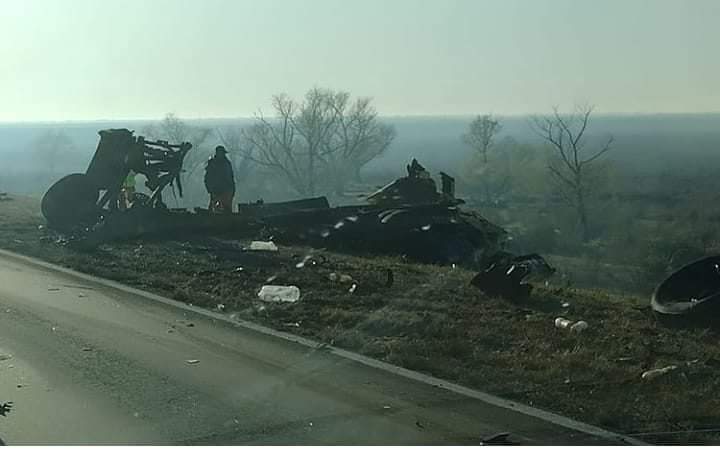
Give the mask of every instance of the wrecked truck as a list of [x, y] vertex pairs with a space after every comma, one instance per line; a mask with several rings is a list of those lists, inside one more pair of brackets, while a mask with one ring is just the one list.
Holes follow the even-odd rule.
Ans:
[[[86, 173], [68, 175], [52, 185], [43, 198], [41, 206], [49, 228], [71, 235], [74, 243], [90, 249], [106, 242], [139, 238], [185, 238], [201, 235], [241, 239], [264, 237], [282, 244], [301, 244], [344, 251], [377, 254], [400, 255], [422, 262], [463, 264], [482, 268], [490, 257], [502, 250], [507, 239], [505, 230], [489, 222], [476, 212], [460, 209], [462, 201], [455, 198], [454, 179], [445, 173], [441, 174], [442, 191], [438, 191], [428, 172], [414, 160], [406, 175], [369, 196], [367, 205], [331, 207], [325, 196], [278, 203], [238, 204], [238, 213], [216, 214], [202, 208], [186, 209], [168, 208], [162, 200], [163, 189], [171, 186], [182, 197], [181, 177], [183, 160], [192, 147], [189, 143], [170, 144], [164, 141], [150, 141], [126, 129], [100, 130], [100, 140]], [[132, 171], [146, 176], [151, 195], [141, 195], [127, 208], [117, 207], [124, 178]]]

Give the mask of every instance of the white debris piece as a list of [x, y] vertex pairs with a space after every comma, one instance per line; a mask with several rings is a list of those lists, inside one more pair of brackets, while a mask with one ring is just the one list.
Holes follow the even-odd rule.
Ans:
[[642, 373], [641, 378], [645, 380], [651, 380], [666, 374], [678, 368], [676, 365], [670, 365], [663, 368], [653, 369], [646, 371]]
[[270, 241], [266, 242], [262, 241], [252, 241], [249, 248], [252, 251], [278, 251], [278, 247], [276, 246], [274, 242]]
[[185, 361], [187, 362], [185, 363], [190, 364], [198, 364], [199, 362], [199, 360], [195, 359], [190, 359]]
[[584, 331], [585, 330], [589, 327], [588, 323], [584, 321], [579, 321], [570, 326], [570, 330], [573, 332], [579, 333]]
[[264, 285], [258, 294], [259, 299], [266, 302], [297, 302], [300, 298], [300, 289], [296, 286]]
[[351, 283], [355, 280], [349, 275], [345, 274], [341, 274], [339, 277], [339, 282], [342, 283]]
[[573, 323], [573, 322], [564, 318], [560, 317], [559, 317], [555, 319], [555, 327], [559, 329], [564, 329], [570, 327]]
[[333, 282], [336, 282], [338, 280], [338, 276], [337, 274], [333, 272], [328, 275], [328, 279]]

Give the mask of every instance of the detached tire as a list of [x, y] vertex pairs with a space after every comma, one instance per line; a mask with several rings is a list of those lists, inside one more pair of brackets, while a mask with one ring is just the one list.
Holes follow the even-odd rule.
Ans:
[[686, 265], [673, 273], [658, 285], [651, 298], [651, 308], [664, 323], [685, 326], [700, 325], [714, 327], [720, 325], [720, 256], [717, 255], [703, 258]]
[[96, 203], [98, 199], [98, 191], [85, 174], [72, 174], [62, 178], [50, 187], [43, 197], [41, 203], [41, 210], [48, 223], [49, 227], [63, 231], [68, 231], [83, 226], [94, 224], [99, 215]]

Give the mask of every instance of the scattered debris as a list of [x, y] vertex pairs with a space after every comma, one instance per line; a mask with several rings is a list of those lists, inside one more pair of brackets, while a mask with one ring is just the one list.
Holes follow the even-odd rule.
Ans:
[[182, 320], [177, 320], [175, 321], [187, 327], [193, 327], [196, 325], [192, 322], [187, 320], [184, 320], [180, 319]]
[[352, 283], [354, 280], [351, 275], [343, 274], [339, 276], [338, 281], [341, 283]]
[[570, 303], [568, 302], [563, 302], [561, 305], [562, 308], [568, 308], [570, 307]]
[[471, 284], [477, 287], [490, 296], [498, 296], [510, 299], [527, 299], [533, 287], [526, 282], [533, 280], [537, 281], [552, 275], [556, 271], [542, 257], [536, 254], [514, 257], [508, 253], [501, 252], [496, 255], [485, 270], [481, 271], [471, 280]]
[[294, 327], [299, 328], [300, 326], [300, 322], [291, 322], [287, 323], [283, 323], [284, 326], [289, 327]]
[[415, 424], [418, 428], [422, 429], [425, 429], [424, 425], [419, 421], [417, 419]]
[[13, 404], [12, 400], [8, 402], [5, 402], [0, 404], [0, 416], [2, 416], [6, 417], [8, 413], [12, 410]]
[[333, 272], [328, 275], [328, 279], [333, 282], [337, 282], [338, 278], [338, 274]]
[[649, 381], [659, 377], [665, 375], [674, 370], [678, 368], [676, 365], [670, 365], [662, 368], [653, 369], [646, 371], [642, 373], [641, 378]]
[[391, 409], [391, 407], [392, 406], [386, 405], [382, 407], [384, 408], [382, 409], [387, 410]]
[[245, 269], [242, 267], [236, 267], [233, 271], [233, 272], [238, 273], [243, 271]]
[[394, 275], [392, 270], [388, 268], [387, 270], [386, 268], [386, 278], [385, 287], [388, 288], [392, 287], [392, 286], [394, 282]]
[[78, 296], [78, 298], [85, 298], [87, 295], [83, 293], [79, 293]]
[[577, 322], [570, 326], [571, 331], [576, 333], [580, 333], [586, 330], [589, 326], [587, 322], [581, 320]]
[[353, 293], [356, 291], [357, 285], [356, 283], [353, 283], [351, 287], [349, 288], [348, 292], [352, 294]]
[[505, 445], [510, 444], [507, 438], [511, 435], [506, 432], [502, 432], [486, 437], [481, 440], [480, 445]]
[[258, 294], [259, 299], [266, 302], [297, 302], [300, 298], [300, 289], [296, 286], [264, 285], [261, 289]]
[[254, 251], [278, 251], [278, 248], [274, 242], [270, 241], [266, 242], [262, 241], [252, 241], [250, 245], [249, 250]]
[[191, 365], [198, 364], [199, 362], [199, 360], [195, 359], [189, 359], [185, 361], [187, 362], [186, 363]]
[[296, 264], [296, 268], [303, 268], [306, 264], [306, 263], [312, 259], [312, 256], [308, 255], [306, 255], [301, 262], [300, 262]]
[[225, 309], [225, 305], [223, 304], [217, 304], [216, 307], [219, 312], [223, 312]]
[[582, 320], [575, 322], [562, 317], [557, 317], [554, 322], [556, 328], [561, 329], [568, 329], [573, 332], [577, 333], [581, 333], [589, 328], [589, 324], [587, 322]]

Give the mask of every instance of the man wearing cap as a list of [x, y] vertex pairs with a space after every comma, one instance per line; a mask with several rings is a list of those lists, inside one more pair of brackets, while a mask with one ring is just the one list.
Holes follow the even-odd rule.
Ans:
[[209, 159], [206, 166], [204, 180], [206, 188], [210, 196], [209, 210], [214, 212], [219, 211], [230, 213], [232, 212], [232, 204], [235, 191], [235, 185], [232, 165], [226, 156], [227, 150], [221, 145], [216, 147], [214, 156]]

